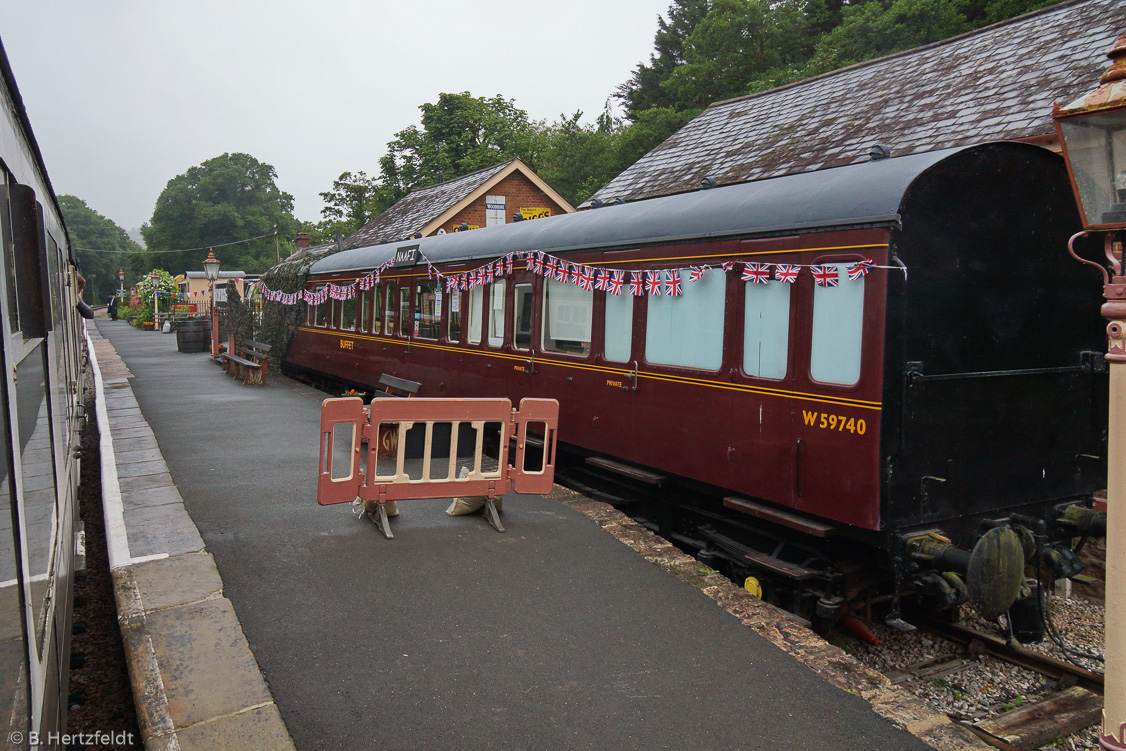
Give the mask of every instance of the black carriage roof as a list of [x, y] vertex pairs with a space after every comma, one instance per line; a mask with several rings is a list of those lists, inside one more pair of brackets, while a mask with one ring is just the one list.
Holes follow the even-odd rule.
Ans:
[[[995, 144], [951, 149], [871, 161], [858, 164], [591, 209], [580, 212], [443, 235], [393, 242], [339, 252], [313, 263], [310, 274], [329, 274], [372, 269], [392, 258], [399, 249], [418, 248], [432, 263], [450, 263], [487, 257], [493, 258], [517, 251], [544, 251], [555, 253], [584, 249], [628, 248], [637, 245], [745, 235], [759, 235], [847, 226], [897, 224], [901, 202], [911, 183], [930, 167], [954, 154], [1002, 145]], [[1041, 147], [1012, 143], [1002, 148], [1037, 149]]]

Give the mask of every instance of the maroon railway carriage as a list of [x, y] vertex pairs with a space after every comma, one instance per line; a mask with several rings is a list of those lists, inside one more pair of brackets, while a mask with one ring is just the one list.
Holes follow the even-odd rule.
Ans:
[[[1079, 225], [1061, 158], [1036, 146], [992, 144], [902, 157], [612, 206], [557, 217], [345, 251], [314, 263], [306, 290], [341, 295], [361, 280], [354, 297], [309, 306], [284, 361], [288, 370], [372, 392], [385, 374], [419, 383], [422, 396], [554, 398], [562, 404], [558, 439], [589, 456], [721, 490], [731, 506], [767, 519], [767, 527], [864, 540], [886, 550], [898, 581], [928, 588], [948, 605], [966, 592], [919, 578], [948, 567], [965, 580], [968, 556], [988, 529], [1010, 528], [1028, 556], [1035, 540], [1075, 535], [1075, 514], [1105, 482], [1105, 373], [1097, 281], [1067, 257], [1066, 242]], [[557, 263], [593, 276], [620, 271], [626, 292], [587, 289], [581, 275], [556, 281]], [[796, 572], [740, 548], [721, 545], [729, 558], [783, 579]], [[679, 280], [680, 296], [629, 293], [632, 272], [659, 272], [662, 293]], [[822, 593], [826, 611], [846, 595], [839, 576], [828, 576], [835, 584]], [[989, 545], [1012, 554], [1012, 536], [991, 535]], [[461, 290], [463, 273], [485, 283]], [[1045, 521], [1042, 526], [1013, 520], [1014, 514]], [[836, 278], [833, 286], [819, 284], [817, 276]]]

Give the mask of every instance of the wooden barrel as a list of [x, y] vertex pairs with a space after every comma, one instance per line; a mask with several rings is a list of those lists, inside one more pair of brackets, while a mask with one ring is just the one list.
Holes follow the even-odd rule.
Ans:
[[182, 320], [177, 326], [176, 333], [178, 351], [187, 353], [206, 352], [210, 350], [210, 321], [204, 318]]

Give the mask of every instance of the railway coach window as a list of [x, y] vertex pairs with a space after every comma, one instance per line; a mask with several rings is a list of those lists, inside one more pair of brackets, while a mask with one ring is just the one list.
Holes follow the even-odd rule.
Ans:
[[604, 356], [607, 361], [614, 362], [629, 362], [631, 353], [633, 314], [633, 306], [634, 296], [625, 294], [619, 295], [605, 294], [605, 331]]
[[396, 285], [392, 283], [388, 283], [385, 289], [383, 315], [386, 335], [392, 335], [395, 333], [395, 311]]
[[647, 297], [647, 315], [645, 359], [651, 363], [715, 370], [722, 365], [726, 280], [725, 275], [718, 273], [705, 274], [700, 280], [689, 284], [685, 272], [680, 272], [683, 293], [680, 297], [662, 296]]
[[406, 336], [417, 335], [416, 331], [412, 332], [410, 317], [411, 290], [408, 284], [404, 284], [398, 288], [399, 295], [398, 302], [399, 336]]
[[[856, 384], [860, 377], [864, 290], [864, 277], [854, 281], [846, 281], [835, 287], [815, 286], [814, 291], [810, 375], [816, 381], [829, 384], [850, 385]], [[846, 268], [849, 264], [828, 264], [836, 269], [839, 275], [847, 279]]]
[[502, 346], [504, 338], [506, 281], [499, 279], [490, 284], [490, 296], [488, 326], [488, 345], [496, 347]]
[[469, 296], [468, 329], [466, 339], [469, 344], [479, 344], [481, 340], [481, 334], [483, 315], [483, 287], [478, 286], [469, 291]]
[[761, 284], [746, 282], [745, 287], [745, 311], [743, 353], [743, 371], [750, 376], [775, 379], [785, 378], [787, 370], [789, 331], [790, 293], [791, 285], [781, 283]]
[[576, 285], [545, 279], [544, 284], [543, 336], [542, 347], [546, 351], [583, 356], [589, 354], [592, 327], [593, 291], [585, 291]]
[[369, 293], [359, 289], [356, 294], [358, 322], [357, 323], [357, 330], [361, 332], [367, 332], [369, 329]]
[[339, 319], [339, 329], [347, 331], [354, 331], [356, 327], [356, 321], [357, 301], [355, 297], [349, 299], [339, 301], [340, 314]]
[[462, 295], [460, 290], [454, 290], [447, 295], [448, 303], [448, 324], [447, 337], [450, 342], [457, 343], [461, 341], [461, 303]]
[[442, 297], [437, 281], [429, 280], [422, 282], [418, 282], [416, 286], [415, 309], [415, 324], [414, 333], [421, 338], [432, 339], [437, 339], [440, 331], [440, 324]]
[[514, 288], [513, 341], [515, 349], [526, 350], [530, 348], [532, 335], [531, 330], [532, 323], [533, 289], [531, 284], [516, 284]]
[[[320, 327], [324, 327], [327, 325], [328, 311], [331, 301], [327, 300], [324, 302], [315, 306], [314, 317], [314, 325]], [[316, 291], [319, 292], [326, 288], [323, 285], [318, 286]]]

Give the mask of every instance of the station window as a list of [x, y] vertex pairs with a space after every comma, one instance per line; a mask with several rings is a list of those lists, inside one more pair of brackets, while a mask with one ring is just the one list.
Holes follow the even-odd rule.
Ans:
[[[331, 299], [327, 299], [322, 303], [315, 307], [315, 312], [314, 325], [320, 327], [325, 327], [327, 324], [328, 314], [328, 310], [331, 303]], [[319, 293], [325, 289], [324, 284], [317, 287], [316, 292]]]
[[305, 309], [304, 316], [305, 324], [310, 326], [314, 324], [315, 307], [307, 302], [303, 304]]
[[395, 313], [396, 285], [393, 283], [388, 283], [385, 288], [384, 301], [384, 314], [383, 312], [385, 330], [386, 336], [394, 335], [396, 327], [395, 324]]
[[647, 298], [647, 315], [645, 359], [651, 363], [715, 370], [722, 365], [726, 280], [726, 276], [718, 273], [705, 274], [699, 281], [688, 282], [686, 272], [680, 272], [683, 294], [677, 297], [653, 296]]
[[745, 311], [743, 349], [743, 371], [750, 376], [775, 379], [785, 378], [787, 368], [789, 336], [790, 284], [782, 283], [759, 284], [747, 282], [745, 286]]
[[339, 318], [339, 329], [346, 331], [354, 331], [356, 327], [357, 300], [355, 296], [349, 299], [338, 301], [338, 305], [340, 313]]
[[593, 291], [584, 291], [578, 286], [547, 279], [544, 282], [543, 335], [542, 346], [545, 351], [584, 356], [589, 354], [592, 324]]
[[440, 325], [442, 294], [439, 288], [439, 282], [435, 280], [419, 281], [416, 286], [415, 309], [415, 335], [421, 338], [432, 339], [437, 339], [440, 331]]
[[515, 349], [527, 350], [531, 347], [532, 337], [531, 329], [532, 325], [533, 289], [531, 284], [516, 284], [514, 288], [513, 341]]
[[468, 329], [466, 338], [468, 343], [475, 344], [479, 344], [481, 340], [481, 335], [483, 315], [483, 287], [478, 286], [469, 291]]
[[410, 319], [410, 301], [411, 291], [408, 284], [403, 284], [399, 289], [398, 305], [399, 335], [406, 336], [417, 335], [417, 327], [412, 327]]
[[502, 346], [504, 338], [506, 281], [499, 279], [490, 284], [488, 345], [496, 347]]
[[847, 280], [846, 268], [849, 264], [828, 264], [837, 267], [838, 275], [846, 279], [836, 287], [814, 287], [810, 375], [817, 382], [844, 385], [855, 385], [860, 378], [863, 320], [864, 278], [854, 281]]
[[631, 358], [633, 326], [633, 306], [634, 296], [626, 294], [619, 295], [605, 294], [605, 335], [604, 356], [607, 361], [614, 362], [628, 362]]
[[450, 342], [457, 343], [461, 341], [461, 314], [462, 296], [461, 291], [456, 289], [447, 295], [448, 301], [448, 324], [447, 337]]

